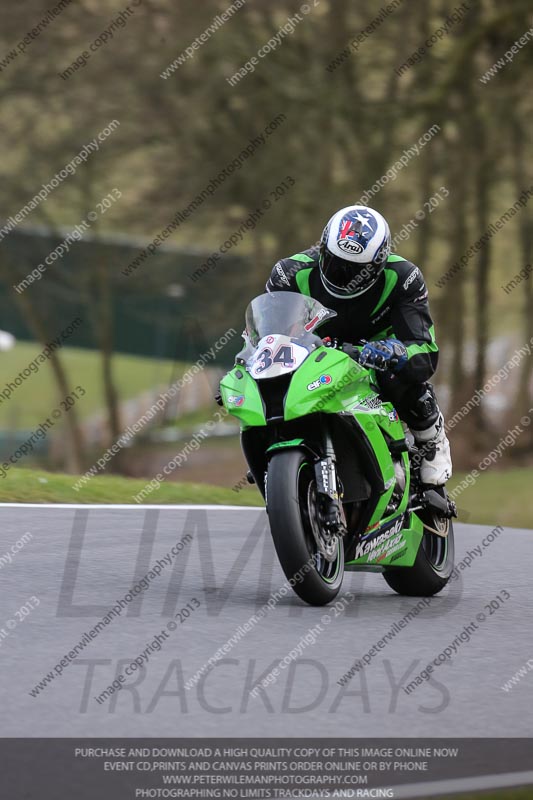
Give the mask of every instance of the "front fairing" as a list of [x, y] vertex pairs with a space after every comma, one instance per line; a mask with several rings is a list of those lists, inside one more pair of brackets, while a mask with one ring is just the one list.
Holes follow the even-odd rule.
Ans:
[[374, 373], [359, 364], [340, 350], [324, 346], [321, 339], [315, 332], [323, 323], [335, 316], [335, 312], [327, 309], [314, 299], [292, 292], [265, 293], [251, 301], [246, 312], [246, 328], [243, 335], [246, 344], [236, 358], [236, 366], [221, 382], [221, 392], [224, 405], [231, 414], [239, 419], [243, 427], [267, 425], [261, 386], [271, 380], [278, 380], [283, 402], [283, 419], [287, 422], [315, 413], [352, 413], [364, 428], [376, 425], [394, 439], [403, 438], [403, 430], [391, 405], [382, 403], [376, 390]]

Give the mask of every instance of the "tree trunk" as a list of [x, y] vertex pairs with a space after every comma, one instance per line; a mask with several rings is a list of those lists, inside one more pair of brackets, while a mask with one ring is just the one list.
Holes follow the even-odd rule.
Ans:
[[[68, 445], [66, 452], [67, 461], [66, 467], [69, 472], [79, 473], [83, 470], [84, 456], [84, 443], [78, 417], [77, 409], [74, 405], [64, 416]], [[14, 297], [27, 324], [37, 341], [44, 347], [53, 338], [49, 333], [44, 320], [28, 297], [26, 293]], [[69, 381], [58, 352], [53, 350], [49, 358], [58, 393], [59, 398], [63, 399], [69, 395], [70, 391]]]
[[[475, 333], [476, 359], [474, 373], [475, 388], [481, 388], [485, 383], [487, 360], [487, 351], [489, 332], [489, 286], [492, 248], [490, 237], [482, 245], [478, 254], [475, 272]], [[478, 112], [475, 117], [476, 121], [475, 129], [478, 148], [478, 156], [475, 179], [475, 214], [477, 239], [486, 233], [489, 225], [490, 203], [490, 194], [493, 172], [493, 165], [487, 145], [487, 137], [484, 118]], [[472, 412], [478, 446], [483, 446], [487, 427], [482, 405], [478, 404]]]
[[103, 262], [98, 265], [97, 278], [98, 306], [96, 330], [101, 356], [101, 365], [103, 386], [107, 412], [108, 422], [109, 447], [115, 442], [122, 432], [121, 428], [119, 398], [114, 381], [112, 365], [113, 353], [113, 297], [110, 274], [107, 265]]
[[[442, 325], [442, 339], [450, 344], [451, 356], [449, 378], [450, 397], [449, 412], [453, 415], [461, 406], [464, 401], [466, 374], [464, 362], [464, 347], [467, 333], [465, 323], [466, 313], [465, 290], [466, 269], [461, 269], [447, 283], [442, 300], [439, 305], [439, 318]], [[447, 142], [448, 150], [457, 150], [456, 157], [447, 160], [448, 172], [446, 183], [450, 193], [450, 201], [446, 210], [449, 221], [451, 248], [449, 255], [450, 263], [454, 264], [459, 261], [468, 248], [467, 207], [469, 180], [468, 161], [460, 151], [465, 145], [463, 124], [454, 138]]]
[[[513, 143], [514, 165], [513, 174], [515, 194], [518, 199], [526, 186], [532, 182], [525, 179], [528, 173], [526, 156], [524, 149], [526, 142], [525, 132], [521, 119], [517, 114], [511, 117], [511, 130]], [[533, 360], [532, 356], [526, 356], [522, 362], [520, 368], [518, 389], [514, 404], [514, 411], [513, 418], [517, 419], [528, 412], [531, 405], [531, 386], [533, 367]], [[521, 258], [521, 267], [531, 266], [533, 255], [533, 228], [530, 210], [527, 206], [519, 212], [519, 223]], [[533, 341], [533, 278], [530, 274], [519, 287], [523, 290], [522, 314], [522, 327], [524, 342], [531, 345]], [[529, 427], [525, 436], [529, 447], [533, 447], [533, 430]]]

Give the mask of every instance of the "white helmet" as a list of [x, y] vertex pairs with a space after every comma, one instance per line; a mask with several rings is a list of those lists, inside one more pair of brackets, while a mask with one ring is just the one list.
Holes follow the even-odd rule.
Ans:
[[363, 294], [376, 283], [384, 268], [391, 251], [391, 237], [388, 224], [380, 213], [366, 206], [352, 205], [339, 210], [329, 221], [325, 228], [321, 239], [319, 268], [323, 285], [330, 294], [339, 298], [351, 298]]

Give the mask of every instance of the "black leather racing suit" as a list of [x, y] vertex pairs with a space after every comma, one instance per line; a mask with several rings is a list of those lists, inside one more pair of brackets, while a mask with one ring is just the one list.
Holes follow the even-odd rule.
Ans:
[[360, 296], [349, 299], [336, 299], [326, 290], [321, 281], [319, 270], [319, 247], [313, 247], [308, 250], [280, 260], [275, 265], [266, 286], [267, 291], [294, 291], [313, 297], [325, 306], [337, 312], [337, 316], [323, 324], [318, 331], [322, 337], [329, 336], [344, 342], [355, 343], [360, 339], [373, 340], [396, 338], [407, 347], [408, 361], [396, 375], [390, 372], [376, 373], [382, 396], [393, 403], [402, 419], [415, 431], [428, 429], [437, 419], [439, 411], [432, 385], [428, 381], [437, 367], [438, 351], [434, 336], [434, 328], [428, 304], [428, 292], [421, 272], [414, 264], [397, 255], [390, 255], [384, 270], [376, 284]]

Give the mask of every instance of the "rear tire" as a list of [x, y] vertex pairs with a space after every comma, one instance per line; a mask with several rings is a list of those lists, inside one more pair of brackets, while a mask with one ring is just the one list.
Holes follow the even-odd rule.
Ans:
[[316, 497], [316, 484], [313, 466], [304, 452], [299, 450], [287, 450], [275, 454], [269, 463], [267, 477], [267, 511], [273, 540], [278, 558], [284, 573], [288, 580], [294, 579], [293, 589], [302, 600], [311, 605], [318, 606], [326, 605], [336, 597], [340, 589], [344, 573], [344, 548], [342, 538], [338, 538], [333, 548], [334, 552], [332, 560], [327, 560], [320, 551], [315, 537], [319, 534], [314, 501]]
[[[440, 536], [425, 528], [423, 537], [413, 567], [384, 570], [383, 575], [384, 579], [393, 590], [402, 595], [427, 597], [435, 595], [445, 587], [449, 580], [454, 568], [454, 536], [453, 521], [449, 519], [448, 533], [446, 537]], [[427, 523], [432, 527], [438, 529], [444, 522], [443, 518], [433, 513], [426, 513], [422, 521]]]

